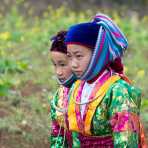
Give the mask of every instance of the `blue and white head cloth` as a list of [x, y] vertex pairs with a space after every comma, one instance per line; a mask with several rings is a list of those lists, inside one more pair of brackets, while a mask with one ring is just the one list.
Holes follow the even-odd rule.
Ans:
[[72, 85], [77, 79], [78, 78], [74, 75], [76, 74], [71, 74], [67, 80], [64, 81], [60, 81], [57, 77], [57, 80], [59, 84], [64, 86], [68, 88], [70, 88]]
[[[127, 39], [115, 23], [107, 16], [103, 14], [97, 14], [94, 18], [92, 22], [86, 23], [77, 24], [71, 27], [70, 28], [66, 36], [66, 41], [65, 39], [66, 44], [72, 43], [74, 44], [89, 45], [90, 42], [91, 44], [93, 39], [95, 42], [93, 49], [92, 57], [89, 64], [83, 75], [79, 78], [87, 81], [92, 79], [98, 75], [108, 64], [112, 62], [117, 58], [121, 58], [124, 52], [128, 45]], [[96, 27], [97, 25], [98, 27], [97, 31], [97, 35], [96, 37], [95, 29], [91, 30], [90, 27]], [[88, 24], [91, 26], [89, 27], [88, 28]], [[94, 34], [93, 38], [92, 34]], [[90, 33], [90, 31], [91, 32], [91, 36]]]

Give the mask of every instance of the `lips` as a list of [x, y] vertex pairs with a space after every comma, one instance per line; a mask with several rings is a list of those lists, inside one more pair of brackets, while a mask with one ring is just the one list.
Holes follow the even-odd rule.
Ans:
[[81, 76], [82, 74], [82, 72], [80, 71], [74, 71], [74, 72], [77, 76]]
[[60, 81], [63, 82], [67, 79], [64, 78], [59, 78]]

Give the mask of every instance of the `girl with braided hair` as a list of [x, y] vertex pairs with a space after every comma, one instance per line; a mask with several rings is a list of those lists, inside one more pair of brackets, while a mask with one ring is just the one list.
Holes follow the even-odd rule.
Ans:
[[71, 139], [71, 134], [69, 130], [68, 129], [66, 109], [68, 104], [68, 95], [69, 89], [74, 82], [76, 80], [74, 75], [72, 73], [71, 68], [68, 61], [67, 54], [67, 48], [64, 42], [66, 33], [68, 33], [65, 31], [59, 31], [56, 36], [52, 37], [52, 44], [50, 50], [51, 59], [54, 66], [57, 79], [60, 85], [59, 89], [58, 89], [50, 103], [51, 126], [50, 141], [50, 147], [53, 148], [58, 148], [69, 147], [67, 146], [72, 147], [71, 144], [72, 144]]

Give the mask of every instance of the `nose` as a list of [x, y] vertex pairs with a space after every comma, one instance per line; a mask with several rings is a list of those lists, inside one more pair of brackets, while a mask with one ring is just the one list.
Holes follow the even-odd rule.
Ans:
[[57, 76], [60, 77], [63, 75], [62, 70], [61, 68], [57, 68], [56, 71]]
[[78, 67], [78, 61], [74, 59], [72, 59], [71, 62], [71, 66], [72, 70], [76, 70]]

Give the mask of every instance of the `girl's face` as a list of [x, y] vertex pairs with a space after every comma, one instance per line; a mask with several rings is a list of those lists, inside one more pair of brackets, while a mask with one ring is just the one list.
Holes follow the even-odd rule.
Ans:
[[72, 71], [76, 74], [77, 77], [81, 77], [84, 72], [88, 66], [90, 60], [92, 55], [92, 53], [91, 49], [84, 46], [72, 44], [68, 44], [70, 45], [67, 45], [67, 55], [68, 55], [71, 66]]
[[52, 51], [51, 54], [51, 59], [55, 69], [56, 74], [58, 78], [61, 82], [63, 82], [69, 78], [72, 74], [71, 66], [70, 65], [66, 54], [60, 52], [54, 51]]

